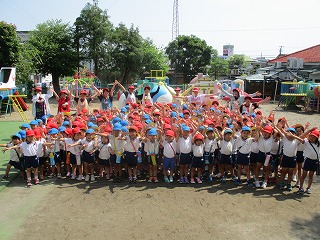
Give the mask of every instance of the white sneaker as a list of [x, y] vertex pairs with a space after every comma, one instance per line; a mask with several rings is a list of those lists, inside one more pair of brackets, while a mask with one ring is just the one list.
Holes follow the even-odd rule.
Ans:
[[311, 194], [311, 189], [309, 188], [307, 188], [306, 191], [307, 194]]
[[57, 176], [60, 180], [62, 178], [61, 173], [58, 173]]
[[260, 182], [259, 181], [255, 181], [255, 185], [257, 189], [258, 188], [260, 187]]
[[267, 182], [265, 180], [262, 184], [262, 188], [265, 189], [266, 189], [267, 185]]
[[220, 173], [219, 173], [215, 176], [218, 178], [219, 178], [223, 175]]
[[297, 178], [295, 174], [292, 179], [293, 182], [297, 182]]
[[87, 183], [90, 179], [90, 176], [87, 174], [85, 178], [85, 180]]
[[71, 173], [70, 175], [70, 172], [67, 172], [66, 177], [70, 177]]
[[91, 181], [95, 181], [95, 177], [92, 173], [91, 177]]
[[72, 180], [76, 179], [76, 175], [74, 174], [72, 174], [71, 178]]
[[79, 175], [77, 179], [78, 181], [82, 181], [82, 177], [83, 179], [82, 175]]

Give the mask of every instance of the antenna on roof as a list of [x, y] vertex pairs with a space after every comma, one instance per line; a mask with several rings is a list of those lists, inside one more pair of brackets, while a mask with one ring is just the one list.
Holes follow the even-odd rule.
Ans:
[[93, 0], [93, 3], [96, 8], [98, 5], [98, 0]]
[[282, 53], [282, 48], [285, 46], [280, 46], [279, 55], [283, 54]]

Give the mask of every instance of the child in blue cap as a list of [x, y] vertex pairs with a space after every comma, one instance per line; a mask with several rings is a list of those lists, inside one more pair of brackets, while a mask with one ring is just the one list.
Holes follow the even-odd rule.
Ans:
[[149, 178], [148, 182], [150, 183], [153, 182], [157, 183], [158, 181], [157, 176], [158, 170], [157, 165], [158, 167], [159, 147], [159, 139], [157, 130], [154, 128], [153, 128], [148, 131], [148, 136], [146, 140], [145, 147], [145, 151], [147, 156], [149, 168]]

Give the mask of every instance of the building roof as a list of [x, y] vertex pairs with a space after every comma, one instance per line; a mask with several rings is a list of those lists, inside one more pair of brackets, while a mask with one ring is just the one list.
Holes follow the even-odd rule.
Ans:
[[304, 59], [304, 63], [316, 63], [320, 62], [320, 45], [317, 45], [306, 49], [295, 52], [284, 56], [278, 57], [274, 59], [269, 61], [268, 63], [283, 62], [287, 62], [288, 58], [300, 58]]

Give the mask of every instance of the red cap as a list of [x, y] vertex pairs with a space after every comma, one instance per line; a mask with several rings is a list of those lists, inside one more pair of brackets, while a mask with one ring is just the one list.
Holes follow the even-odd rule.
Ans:
[[85, 114], [89, 112], [88, 111], [86, 108], [83, 108], [81, 112]]
[[149, 89], [150, 91], [150, 85], [149, 87], [148, 85], [143, 88], [145, 89]]
[[87, 129], [85, 124], [83, 123], [79, 123], [78, 127], [81, 129], [85, 129], [86, 130]]
[[35, 134], [33, 130], [27, 130], [26, 133], [26, 137], [33, 136], [35, 136]]
[[215, 104], [219, 106], [219, 102], [217, 100], [213, 100], [215, 101], [212, 101], [212, 105], [216, 105]]
[[80, 123], [79, 121], [74, 121], [72, 124], [72, 126], [78, 127]]
[[185, 110], [184, 109], [183, 114], [190, 114], [189, 110]]
[[136, 88], [132, 85], [131, 85], [127, 88], [130, 89], [134, 89]]
[[41, 132], [39, 128], [37, 128], [33, 130], [34, 132], [35, 138], [40, 138], [41, 136]]
[[137, 133], [138, 131], [138, 127], [136, 126], [129, 126], [129, 130], [131, 130], [131, 129], [136, 131]]
[[143, 127], [142, 123], [138, 121], [134, 121], [134, 127], [135, 125], [138, 129], [142, 129]]
[[101, 118], [97, 118], [97, 122], [103, 122], [105, 121]]
[[239, 88], [235, 88], [231, 91], [237, 91], [239, 94], [241, 91]]
[[317, 138], [318, 139], [320, 135], [320, 134], [319, 130], [315, 129], [309, 134]]
[[72, 129], [72, 134], [76, 134], [81, 132], [80, 128], [78, 127], [74, 127], [76, 128]]
[[165, 124], [164, 127], [164, 129], [167, 129], [172, 130], [172, 128], [170, 124]]
[[73, 129], [71, 128], [66, 128], [65, 132], [68, 136], [72, 136], [73, 132]]
[[167, 130], [169, 131], [166, 131], [165, 135], [168, 136], [174, 137], [174, 132], [171, 130]]
[[112, 132], [112, 128], [109, 126], [108, 126], [103, 130], [107, 133], [111, 133]]
[[273, 116], [269, 116], [267, 120], [268, 120], [272, 122], [274, 121], [274, 117]]
[[59, 128], [57, 124], [53, 122], [49, 122], [51, 123], [47, 124], [47, 128], [49, 129], [54, 128], [58, 129]]
[[146, 107], [152, 107], [152, 103], [151, 102], [147, 102], [146, 104], [145, 102]]
[[170, 124], [170, 118], [164, 118], [163, 120], [165, 124]]
[[173, 90], [178, 91], [182, 90], [178, 87], [177, 87]]
[[256, 114], [261, 115], [262, 115], [262, 111], [261, 110], [257, 110], [256, 113]]
[[252, 97], [250, 95], [246, 95], [244, 98], [244, 100], [248, 99], [252, 100]]
[[199, 92], [199, 88], [193, 88], [193, 90], [191, 91], [195, 92]]
[[107, 88], [103, 88], [103, 92], [106, 92], [104, 91], [109, 92], [111, 91]]
[[194, 140], [202, 140], [203, 141], [204, 140], [204, 136], [201, 134], [197, 134], [194, 136]]
[[160, 112], [157, 108], [155, 111], [154, 109], [153, 115], [160, 115]]
[[81, 90], [80, 92], [80, 96], [82, 94], [87, 95], [87, 94], [86, 90]]
[[264, 127], [263, 131], [270, 134], [274, 131], [273, 130], [272, 126], [267, 125], [267, 126]]
[[67, 90], [63, 89], [61, 91], [60, 89], [59, 95], [63, 93], [67, 94]]
[[34, 91], [42, 91], [42, 88], [40, 86], [36, 86], [34, 89]]

